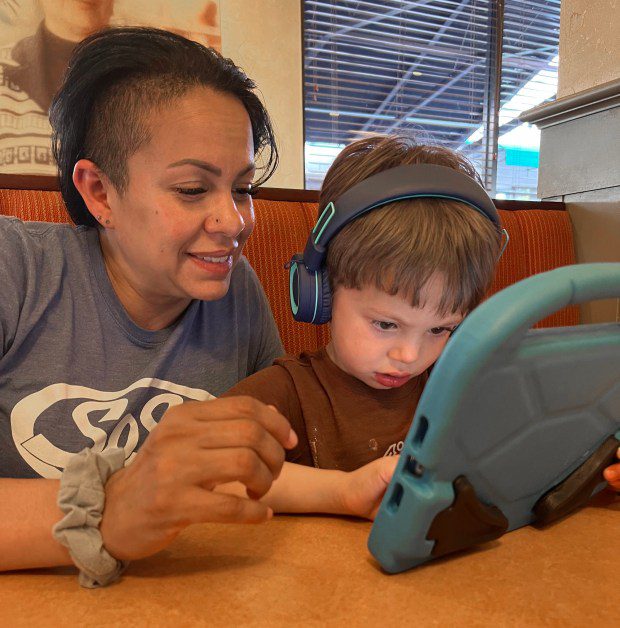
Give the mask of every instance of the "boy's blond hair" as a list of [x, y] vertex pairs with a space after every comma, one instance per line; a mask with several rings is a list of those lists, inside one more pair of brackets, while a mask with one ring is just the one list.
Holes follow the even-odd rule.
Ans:
[[[491, 284], [500, 250], [501, 236], [494, 223], [469, 206], [461, 202], [434, 198], [421, 198], [394, 202], [373, 210], [346, 225], [329, 244], [326, 264], [332, 292], [340, 286], [360, 289], [373, 286], [391, 295], [399, 294], [415, 307], [423, 306], [422, 297], [424, 287], [434, 274], [440, 273], [444, 281], [444, 292], [440, 301], [438, 313], [443, 316], [452, 313], [466, 314], [482, 301]], [[356, 184], [379, 172], [405, 164], [434, 164], [450, 167], [480, 181], [472, 164], [463, 156], [445, 147], [417, 144], [410, 138], [403, 136], [373, 136], [355, 142], [343, 149], [326, 174], [319, 198], [319, 215], [326, 205]]]

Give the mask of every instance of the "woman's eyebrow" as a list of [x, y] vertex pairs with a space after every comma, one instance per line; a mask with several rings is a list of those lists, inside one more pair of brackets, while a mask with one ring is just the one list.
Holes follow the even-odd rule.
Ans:
[[[222, 169], [208, 162], [202, 160], [187, 158], [172, 163], [167, 166], [167, 169], [184, 166], [185, 165], [192, 165], [212, 173], [219, 177], [222, 175]], [[242, 170], [241, 170], [237, 176], [242, 176], [254, 170], [255, 168], [255, 163], [250, 163]]]

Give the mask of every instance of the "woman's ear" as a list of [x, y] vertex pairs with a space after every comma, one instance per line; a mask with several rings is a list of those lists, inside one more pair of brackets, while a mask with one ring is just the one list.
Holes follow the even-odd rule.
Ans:
[[112, 211], [109, 202], [110, 194], [114, 194], [114, 189], [110, 181], [105, 175], [92, 161], [85, 159], [80, 159], [74, 166], [72, 179], [75, 186], [82, 197], [87, 208], [96, 221], [105, 228], [114, 228]]

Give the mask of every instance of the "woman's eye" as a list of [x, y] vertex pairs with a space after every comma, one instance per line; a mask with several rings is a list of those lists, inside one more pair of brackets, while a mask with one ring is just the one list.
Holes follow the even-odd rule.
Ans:
[[175, 187], [176, 192], [182, 195], [187, 196], [195, 196], [203, 194], [208, 190], [202, 187]]
[[376, 320], [372, 322], [374, 326], [382, 331], [387, 331], [392, 330], [397, 328], [397, 325], [394, 323], [386, 321], [378, 321]]
[[251, 197], [255, 196], [258, 192], [258, 188], [255, 188], [250, 186], [248, 187], [242, 187], [236, 188], [234, 189], [234, 193], [240, 196]]

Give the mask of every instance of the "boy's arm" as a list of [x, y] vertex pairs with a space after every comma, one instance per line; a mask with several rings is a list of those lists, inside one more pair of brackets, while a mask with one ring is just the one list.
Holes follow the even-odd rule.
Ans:
[[[279, 476], [272, 485], [271, 490], [260, 500], [276, 512], [284, 513], [320, 513], [356, 516], [370, 519], [374, 519], [386, 489], [392, 477], [398, 460], [397, 455], [377, 459], [352, 472], [322, 469], [291, 463], [285, 463]], [[218, 486], [218, 491], [245, 497], [245, 487], [237, 482]]]
[[[287, 418], [298, 437], [298, 445], [287, 453], [287, 459], [294, 462], [285, 462], [280, 475], [274, 482], [270, 490], [261, 500], [276, 512], [287, 513], [319, 513], [349, 515], [373, 519], [396, 466], [397, 457], [380, 458], [352, 472], [318, 469], [312, 466], [312, 458], [299, 398], [292, 379], [287, 370], [281, 366], [273, 365], [243, 380], [228, 391], [223, 396], [245, 395], [255, 398], [266, 404], [275, 406], [277, 410]], [[245, 487], [239, 483], [229, 483], [218, 486], [217, 491], [246, 497]]]

